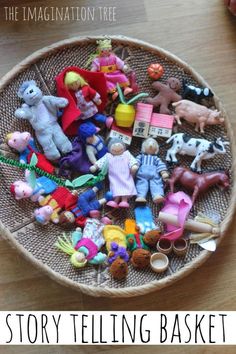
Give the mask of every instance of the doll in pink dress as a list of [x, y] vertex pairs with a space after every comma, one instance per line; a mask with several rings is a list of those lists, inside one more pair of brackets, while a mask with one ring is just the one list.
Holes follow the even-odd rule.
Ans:
[[106, 39], [97, 41], [98, 47], [98, 55], [93, 59], [92, 64], [91, 71], [96, 72], [103, 72], [105, 76], [107, 83], [107, 91], [112, 94], [112, 98], [113, 100], [117, 98], [118, 94], [116, 87], [118, 83], [124, 90], [124, 96], [130, 93], [134, 90], [130, 86], [129, 78], [123, 73], [128, 69], [123, 61], [112, 52], [112, 47], [110, 39]]
[[124, 208], [128, 208], [129, 204], [128, 202], [129, 198], [137, 194], [133, 178], [133, 176], [136, 172], [138, 168], [137, 160], [132, 156], [130, 152], [126, 150], [124, 143], [118, 138], [113, 138], [108, 145], [108, 152], [92, 166], [90, 167], [90, 171], [94, 173], [96, 170], [101, 169], [106, 165], [108, 169], [108, 175], [110, 186], [110, 190], [112, 193], [114, 200], [107, 203], [107, 205], [117, 209], [119, 207]]

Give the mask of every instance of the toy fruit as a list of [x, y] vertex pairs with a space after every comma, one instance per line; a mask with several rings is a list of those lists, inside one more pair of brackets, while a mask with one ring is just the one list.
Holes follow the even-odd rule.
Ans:
[[162, 75], [163, 75], [164, 71], [163, 67], [158, 63], [154, 63], [150, 65], [147, 70], [150, 77], [151, 78], [155, 80], [159, 79]]

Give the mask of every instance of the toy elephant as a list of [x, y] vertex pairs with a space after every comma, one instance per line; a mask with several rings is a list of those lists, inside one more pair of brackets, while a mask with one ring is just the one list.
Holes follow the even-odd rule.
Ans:
[[57, 115], [58, 109], [66, 107], [68, 103], [68, 100], [64, 98], [51, 96], [44, 96], [34, 80], [23, 82], [18, 91], [18, 96], [24, 100], [22, 106], [15, 111], [16, 118], [28, 120], [34, 129], [37, 138], [44, 151], [46, 157], [50, 160], [55, 160], [61, 157], [61, 153], [66, 154], [72, 150], [72, 145], [68, 138], [66, 137], [57, 121]]

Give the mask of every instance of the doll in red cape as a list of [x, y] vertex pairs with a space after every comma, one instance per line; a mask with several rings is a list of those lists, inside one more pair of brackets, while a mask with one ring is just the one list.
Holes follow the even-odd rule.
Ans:
[[57, 92], [58, 96], [67, 98], [69, 102], [68, 106], [64, 109], [62, 116], [62, 128], [65, 133], [70, 136], [77, 135], [78, 126], [84, 121], [92, 118], [95, 121], [105, 124], [108, 128], [112, 125], [113, 119], [112, 117], [107, 117], [101, 113], [104, 109], [106, 105], [107, 99], [106, 81], [103, 73], [93, 73], [75, 66], [72, 66], [65, 69], [55, 78], [57, 87]]

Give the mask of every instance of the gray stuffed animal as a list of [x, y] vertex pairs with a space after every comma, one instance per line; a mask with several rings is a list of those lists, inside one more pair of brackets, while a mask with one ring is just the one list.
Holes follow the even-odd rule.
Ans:
[[55, 160], [61, 157], [60, 153], [66, 154], [72, 150], [72, 145], [70, 141], [63, 132], [57, 121], [57, 112], [59, 108], [63, 108], [67, 106], [68, 102], [66, 98], [50, 96], [44, 96], [34, 80], [23, 82], [19, 89], [18, 96], [24, 100], [22, 106], [15, 111], [15, 117], [28, 120], [34, 129], [37, 138], [44, 151], [45, 156], [50, 160]]

